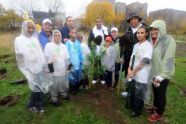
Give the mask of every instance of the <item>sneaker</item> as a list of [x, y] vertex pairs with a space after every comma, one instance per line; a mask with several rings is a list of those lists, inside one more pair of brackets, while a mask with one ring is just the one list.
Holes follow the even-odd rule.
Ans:
[[139, 113], [132, 111], [131, 115], [129, 116], [132, 117], [136, 117], [140, 116], [140, 113]]
[[42, 109], [40, 111], [39, 109], [39, 114], [42, 115], [46, 112], [44, 111], [46, 110]]
[[105, 83], [105, 81], [101, 80], [101, 84], [104, 85]]
[[128, 96], [128, 92], [122, 92], [121, 95], [126, 98]]
[[39, 110], [35, 107], [30, 107], [28, 108], [30, 112], [37, 113], [38, 111]]
[[155, 107], [146, 107], [145, 110], [146, 112], [152, 114], [156, 112], [157, 108]]
[[160, 115], [156, 113], [153, 114], [148, 117], [148, 119], [150, 122], [154, 122], [158, 121], [162, 119], [162, 115]]
[[62, 104], [58, 101], [54, 102], [53, 100], [51, 103], [51, 104], [56, 107], [62, 106], [60, 105]]
[[96, 80], [94, 80], [93, 79], [92, 84], [96, 84]]

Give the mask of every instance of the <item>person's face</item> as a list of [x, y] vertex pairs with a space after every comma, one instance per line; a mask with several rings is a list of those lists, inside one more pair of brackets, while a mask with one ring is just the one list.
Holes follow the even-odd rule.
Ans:
[[159, 30], [155, 28], [150, 28], [150, 32], [151, 38], [157, 38], [159, 33]]
[[99, 29], [101, 29], [102, 22], [101, 19], [96, 19], [96, 27]]
[[82, 35], [79, 34], [78, 33], [77, 38], [81, 43], [83, 39]]
[[68, 27], [72, 28], [74, 26], [74, 22], [73, 17], [72, 19], [71, 17], [67, 19], [66, 23]]
[[144, 28], [139, 28], [137, 31], [137, 39], [140, 41], [138, 42], [142, 42], [145, 41], [148, 34], [147, 33]]
[[112, 31], [111, 34], [112, 38], [114, 39], [118, 37], [118, 32], [116, 31]]
[[106, 39], [105, 44], [107, 48], [110, 46], [112, 42], [111, 41], [107, 41]]
[[139, 24], [139, 19], [136, 17], [132, 17], [130, 20], [130, 25], [131, 27], [136, 28]]
[[48, 22], [47, 22], [43, 24], [43, 30], [46, 32], [50, 32], [52, 29], [52, 25]]
[[61, 36], [59, 32], [55, 32], [54, 35], [54, 41], [55, 43], [59, 43], [61, 39]]
[[75, 39], [77, 35], [76, 32], [76, 30], [74, 29], [72, 29], [69, 34], [71, 38]]
[[30, 36], [31, 35], [34, 33], [35, 28], [33, 23], [29, 22], [27, 24], [27, 32]]

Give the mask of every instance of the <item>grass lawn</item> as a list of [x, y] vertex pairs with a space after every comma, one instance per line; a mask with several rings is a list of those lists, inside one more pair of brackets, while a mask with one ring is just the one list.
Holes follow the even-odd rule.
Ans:
[[[28, 88], [27, 84], [13, 85], [9, 84], [14, 80], [24, 78], [17, 68], [15, 58], [13, 52], [13, 47], [12, 42], [15, 36], [11, 34], [4, 34], [0, 36], [0, 67], [6, 67], [8, 72], [6, 77], [0, 79], [0, 98], [9, 95], [15, 95], [17, 94], [21, 96], [17, 104], [11, 107], [4, 107], [0, 106], [0, 124], [63, 124], [148, 124], [147, 118], [148, 115], [144, 112], [139, 118], [134, 119], [129, 117], [130, 111], [124, 107], [125, 99], [120, 96], [116, 91], [107, 91], [104, 87], [100, 86], [98, 93], [99, 93], [99, 97], [96, 96], [96, 92], [95, 88], [90, 89], [85, 91], [82, 91], [75, 96], [71, 96], [71, 101], [62, 101], [62, 106], [57, 108], [50, 105], [48, 100], [46, 99], [46, 115], [40, 115], [36, 113], [31, 113], [27, 111], [26, 107], [26, 103], [28, 99], [30, 91]], [[165, 123], [176, 124], [185, 124], [186, 120], [186, 97], [180, 94], [181, 89], [186, 89], [186, 53], [183, 53], [182, 56], [176, 57], [176, 73], [173, 79], [169, 85], [167, 95], [167, 105], [165, 115]], [[10, 55], [7, 57], [1, 57], [6, 54]], [[186, 43], [184, 47], [186, 49]], [[7, 64], [4, 63], [6, 60]]]

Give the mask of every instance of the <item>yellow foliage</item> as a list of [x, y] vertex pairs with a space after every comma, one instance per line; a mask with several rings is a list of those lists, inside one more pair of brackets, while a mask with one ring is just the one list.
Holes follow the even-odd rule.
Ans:
[[87, 26], [91, 26], [92, 28], [95, 24], [95, 21], [97, 17], [101, 17], [104, 22], [104, 24], [109, 25], [113, 24], [114, 18], [115, 16], [113, 8], [111, 4], [112, 3], [106, 2], [93, 2], [91, 3], [87, 6], [86, 11], [85, 17], [83, 21], [83, 23]]
[[125, 21], [125, 13], [116, 13], [115, 16], [114, 20], [114, 24], [116, 27], [120, 27], [121, 24], [124, 19]]
[[148, 16], [150, 17], [147, 17], [146, 22], [149, 26], [151, 24], [153, 20], [152, 17]]

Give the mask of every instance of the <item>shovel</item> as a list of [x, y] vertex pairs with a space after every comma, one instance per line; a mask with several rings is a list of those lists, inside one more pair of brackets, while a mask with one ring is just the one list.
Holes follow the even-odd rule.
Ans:
[[[133, 107], [132, 102], [135, 95], [135, 80], [134, 80], [130, 78], [131, 79], [128, 79], [126, 83], [127, 85], [127, 90], [128, 94], [126, 98], [126, 102], [125, 106], [126, 108], [130, 108]], [[133, 70], [134, 63], [135, 59], [135, 55], [133, 55], [132, 60], [131, 70]]]
[[118, 95], [121, 88], [122, 84], [121, 86], [122, 81], [121, 74], [122, 76], [122, 72], [123, 64], [121, 62], [120, 66], [119, 77], [119, 83], [117, 89]]

